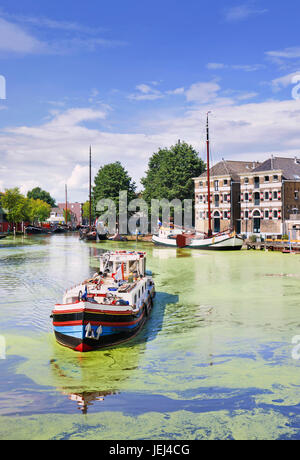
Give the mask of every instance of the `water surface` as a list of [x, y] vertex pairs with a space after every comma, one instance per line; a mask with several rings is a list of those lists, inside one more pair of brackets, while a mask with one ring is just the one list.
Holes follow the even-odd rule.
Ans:
[[[292, 358], [292, 338], [300, 334], [300, 256], [248, 251], [224, 253], [157, 248], [147, 243], [81, 243], [76, 236], [57, 235], [49, 237], [31, 237], [1, 240], [0, 248], [0, 333], [6, 342], [6, 359], [0, 359], [0, 439], [293, 439], [300, 439], [300, 362]], [[99, 254], [105, 249], [125, 249], [147, 250], [147, 265], [154, 275], [158, 294], [151, 318], [139, 336], [128, 343], [113, 349], [84, 354], [79, 354], [58, 345], [54, 339], [50, 316], [53, 305], [61, 300], [64, 290], [93, 274], [97, 267]]]

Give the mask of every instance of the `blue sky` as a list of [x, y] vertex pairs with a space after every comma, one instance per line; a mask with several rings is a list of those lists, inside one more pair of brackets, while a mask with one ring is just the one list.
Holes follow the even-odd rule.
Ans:
[[58, 201], [63, 200], [65, 182], [69, 185], [70, 199], [83, 202], [87, 197], [88, 170], [87, 165], [89, 145], [93, 146], [94, 174], [103, 163], [120, 160], [137, 182], [144, 175], [150, 155], [160, 147], [170, 146], [182, 139], [192, 144], [204, 159], [205, 113], [211, 109], [212, 156], [215, 162], [222, 158], [255, 160], [264, 159], [269, 155], [300, 156], [300, 90], [297, 86], [300, 76], [299, 4], [295, 1], [261, 0], [254, 1], [154, 0], [148, 2], [141, 0], [86, 0], [82, 2], [74, 0], [26, 0], [12, 1], [2, 0], [0, 10], [0, 74], [6, 78], [6, 99], [0, 100], [0, 189], [19, 185], [24, 193], [38, 185], [51, 192]]

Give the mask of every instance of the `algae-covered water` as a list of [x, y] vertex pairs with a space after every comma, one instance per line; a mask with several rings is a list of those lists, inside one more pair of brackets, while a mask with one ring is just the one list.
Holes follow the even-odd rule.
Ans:
[[[58, 235], [49, 237], [35, 237], [2, 240], [0, 244], [0, 386], [0, 439], [84, 439], [127, 440], [150, 439], [154, 440], [233, 439], [300, 439], [300, 365], [292, 338], [300, 335], [300, 256], [258, 251], [247, 251], [224, 253], [155, 248], [149, 243], [115, 243], [88, 244], [79, 241], [77, 236]], [[114, 349], [84, 354], [79, 354], [55, 344], [50, 317], [52, 306], [60, 300], [65, 289], [94, 273], [101, 249], [141, 249], [147, 251], [147, 264], [155, 279], [157, 295], [151, 318], [139, 336], [127, 344]]]

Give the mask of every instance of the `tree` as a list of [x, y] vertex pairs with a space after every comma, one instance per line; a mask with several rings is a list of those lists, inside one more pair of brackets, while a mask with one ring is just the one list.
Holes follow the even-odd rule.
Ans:
[[27, 199], [20, 192], [18, 188], [11, 189], [6, 189], [4, 194], [2, 194], [1, 199], [1, 204], [3, 208], [7, 213], [7, 218], [8, 222], [14, 224], [19, 223], [25, 221], [29, 218], [29, 203]]
[[51, 212], [51, 206], [47, 203], [46, 202], [39, 199], [35, 200], [31, 198], [32, 199], [28, 199], [28, 207], [29, 213], [28, 211], [29, 217], [31, 222], [42, 222], [46, 221], [49, 217]]
[[40, 187], [36, 187], [27, 193], [27, 198], [31, 199], [38, 200], [38, 199], [47, 203], [52, 207], [54, 207], [56, 206], [56, 202], [55, 201], [48, 192], [43, 190]]
[[152, 199], [162, 200], [163, 199], [170, 201], [177, 199], [182, 202], [186, 199], [191, 199], [194, 207], [194, 183], [193, 178], [197, 177], [205, 171], [205, 163], [200, 159], [197, 151], [190, 145], [184, 142], [179, 141], [176, 145], [169, 148], [159, 149], [158, 152], [153, 154], [149, 161], [148, 168], [146, 175], [141, 181], [142, 185], [145, 187], [142, 195], [146, 202], [150, 205]]
[[171, 201], [176, 198], [181, 200], [194, 198], [194, 183], [193, 178], [197, 177], [205, 171], [205, 163], [200, 159], [198, 154], [194, 148], [186, 143], [179, 141], [176, 145], [169, 148], [161, 149], [150, 158], [146, 175], [141, 181], [142, 185], [144, 186], [143, 197], [149, 204], [152, 199], [166, 199]]
[[98, 201], [102, 199], [111, 199], [116, 205], [117, 216], [119, 211], [119, 192], [126, 191], [129, 202], [136, 197], [136, 185], [125, 169], [119, 161], [108, 164], [100, 168], [95, 179], [95, 184], [93, 188], [93, 208], [95, 212]]
[[72, 221], [72, 214], [70, 210], [68, 209], [67, 208], [67, 212], [66, 214], [66, 209], [64, 209], [63, 212], [64, 219], [66, 224], [71, 223]]
[[[87, 201], [83, 204], [83, 217], [85, 220], [89, 220], [90, 207], [90, 203], [91, 202]], [[93, 222], [95, 219], [95, 215], [93, 203], [92, 202], [91, 216]]]

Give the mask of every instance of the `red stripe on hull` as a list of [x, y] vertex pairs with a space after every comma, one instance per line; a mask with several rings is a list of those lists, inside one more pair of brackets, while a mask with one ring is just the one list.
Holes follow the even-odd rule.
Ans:
[[90, 324], [96, 326], [102, 325], [103, 326], [112, 326], [110, 327], [117, 326], [130, 326], [138, 323], [144, 316], [144, 314], [142, 314], [137, 320], [130, 322], [112, 322], [100, 322], [94, 321], [96, 322], [90, 321], [83, 321], [85, 322], [79, 321], [58, 322], [53, 322], [53, 325], [58, 327], [61, 326], [65, 326], [86, 325]]
[[81, 308], [82, 309], [57, 310], [53, 310], [52, 313], [56, 315], [63, 314], [82, 313], [82, 312], [93, 313], [98, 313], [110, 315], [125, 315], [132, 314], [132, 312], [128, 310], [126, 311], [119, 311], [115, 310], [111, 311], [107, 310], [101, 310]]

